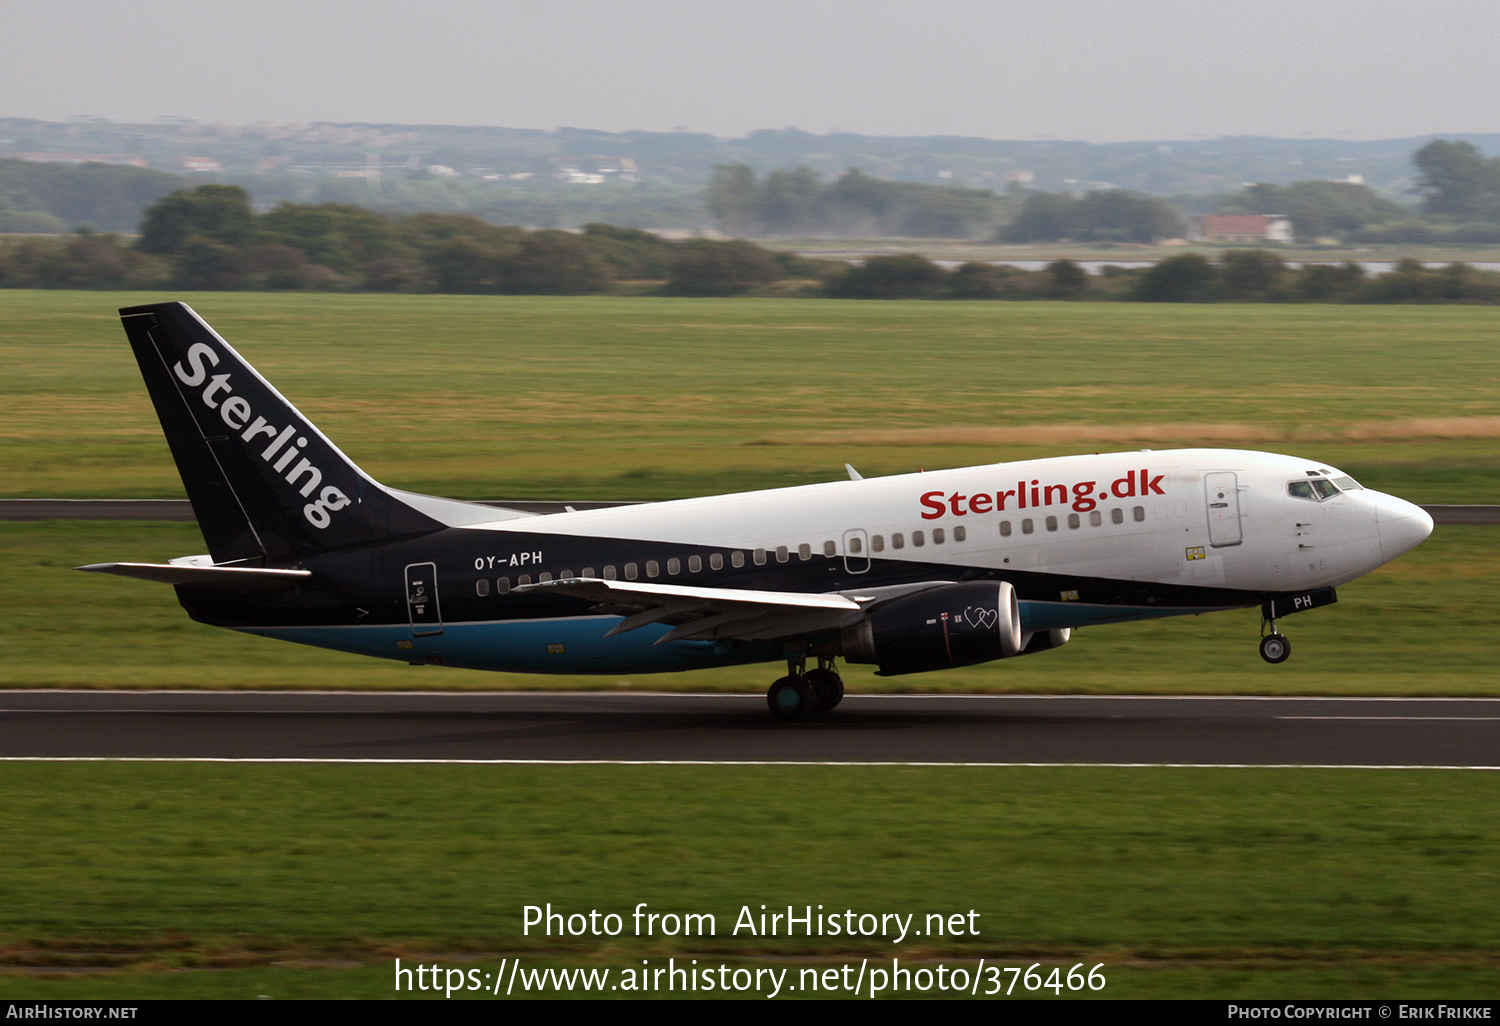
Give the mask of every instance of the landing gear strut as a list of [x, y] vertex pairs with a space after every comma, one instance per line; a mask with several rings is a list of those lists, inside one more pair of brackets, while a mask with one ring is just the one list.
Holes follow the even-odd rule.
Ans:
[[[1277, 631], [1275, 619], [1262, 616], [1261, 637], [1259, 647], [1260, 655], [1267, 663], [1276, 664], [1283, 662], [1290, 656], [1291, 646], [1289, 639]], [[1271, 633], [1266, 633], [1268, 626]]]
[[771, 712], [779, 719], [791, 721], [805, 719], [828, 712], [838, 705], [844, 696], [844, 686], [841, 678], [835, 670], [831, 659], [819, 656], [817, 669], [805, 670], [805, 661], [788, 658], [788, 675], [773, 683], [767, 692], [767, 702]]

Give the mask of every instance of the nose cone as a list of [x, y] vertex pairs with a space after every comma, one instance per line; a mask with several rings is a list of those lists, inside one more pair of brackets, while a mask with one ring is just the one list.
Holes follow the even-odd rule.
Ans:
[[1387, 494], [1370, 493], [1376, 502], [1378, 536], [1383, 560], [1388, 563], [1414, 548], [1430, 535], [1434, 525], [1431, 516], [1419, 506]]

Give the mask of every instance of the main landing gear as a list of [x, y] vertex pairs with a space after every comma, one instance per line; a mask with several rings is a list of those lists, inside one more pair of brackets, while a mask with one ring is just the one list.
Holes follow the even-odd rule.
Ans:
[[836, 707], [844, 696], [844, 686], [841, 678], [833, 667], [831, 659], [819, 656], [817, 669], [805, 670], [805, 661], [788, 658], [788, 675], [773, 683], [767, 692], [767, 702], [771, 712], [779, 719], [790, 721], [806, 719], [826, 713]]
[[[1287, 660], [1291, 651], [1291, 645], [1289, 639], [1277, 631], [1275, 619], [1268, 618], [1263, 615], [1261, 627], [1261, 639], [1259, 645], [1260, 656], [1267, 662], [1273, 664], [1278, 664]], [[1268, 626], [1271, 633], [1266, 633]]]

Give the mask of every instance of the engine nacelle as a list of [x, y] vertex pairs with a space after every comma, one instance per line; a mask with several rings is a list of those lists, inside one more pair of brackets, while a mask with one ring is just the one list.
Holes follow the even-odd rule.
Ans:
[[840, 632], [844, 657], [851, 663], [877, 663], [880, 675], [895, 675], [965, 666], [1016, 655], [1023, 651], [1018, 600], [1010, 582], [967, 582], [944, 586], [878, 605], [864, 621]]

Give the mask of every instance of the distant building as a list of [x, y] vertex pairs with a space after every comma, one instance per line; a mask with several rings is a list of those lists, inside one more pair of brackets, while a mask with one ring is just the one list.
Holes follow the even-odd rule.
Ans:
[[97, 163], [139, 167], [143, 168], [147, 166], [147, 162], [143, 156], [131, 154], [71, 153], [53, 152], [32, 152], [7, 155], [11, 158], [29, 162], [74, 164]]
[[184, 157], [181, 162], [184, 171], [191, 173], [198, 173], [217, 172], [222, 170], [222, 165], [217, 159], [206, 157]]
[[1188, 237], [1190, 241], [1220, 244], [1250, 244], [1264, 242], [1290, 243], [1294, 240], [1291, 221], [1283, 215], [1190, 215]]

